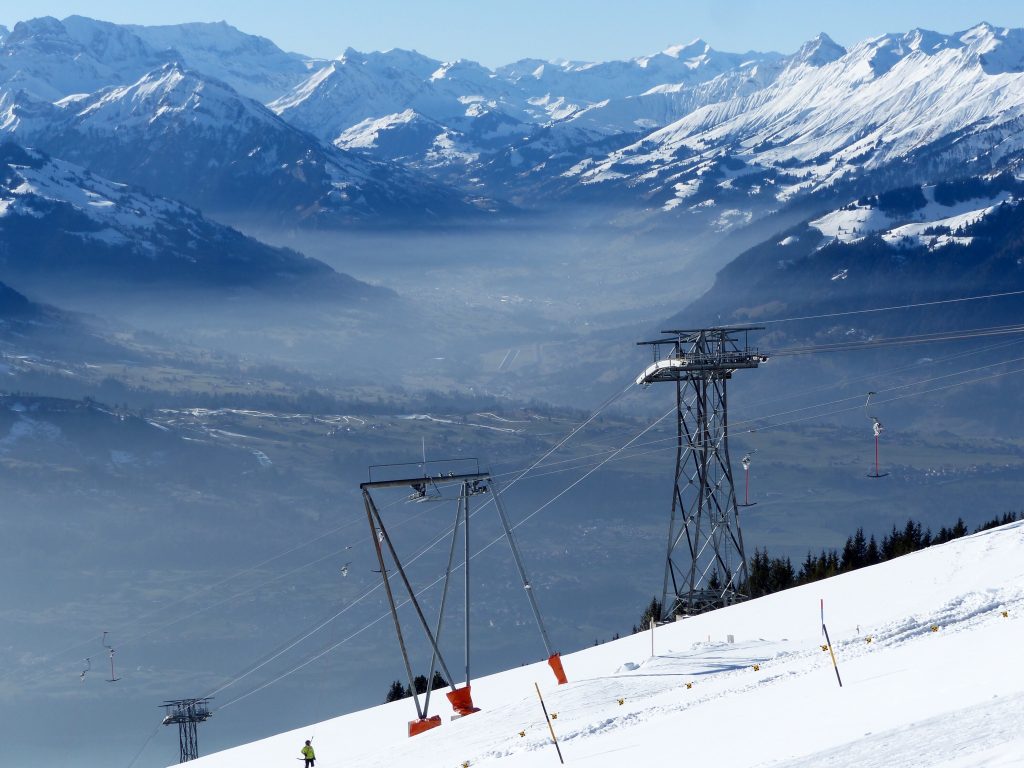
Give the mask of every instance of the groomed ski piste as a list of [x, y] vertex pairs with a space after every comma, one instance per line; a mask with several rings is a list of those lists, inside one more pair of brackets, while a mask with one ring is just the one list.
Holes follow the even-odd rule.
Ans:
[[[295, 765], [304, 741], [312, 736], [319, 768], [457, 768], [464, 766], [558, 767], [559, 760], [533, 684], [539, 683], [566, 764], [610, 768], [688, 764], [721, 768], [763, 766], [852, 768], [1024, 766], [1024, 522], [1018, 522], [833, 578], [656, 628], [653, 639], [649, 631], [563, 656], [569, 683], [559, 687], [543, 662], [473, 680], [473, 700], [482, 711], [451, 722], [447, 700], [436, 694], [431, 707], [445, 719], [442, 726], [408, 739], [407, 722], [415, 717], [411, 700], [381, 705], [198, 759], [194, 768], [276, 768]], [[820, 600], [842, 682], [841, 688], [821, 629]]]

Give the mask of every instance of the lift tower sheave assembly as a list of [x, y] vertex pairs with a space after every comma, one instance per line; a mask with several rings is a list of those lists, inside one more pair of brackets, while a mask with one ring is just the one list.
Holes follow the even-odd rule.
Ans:
[[162, 725], [178, 724], [179, 728], [179, 740], [180, 756], [179, 763], [190, 761], [198, 758], [197, 724], [210, 718], [212, 714], [209, 708], [209, 698], [189, 698], [191, 699], [169, 700], [160, 705], [166, 710]]
[[654, 383], [673, 382], [676, 389], [677, 434], [675, 472], [662, 600], [663, 616], [693, 615], [747, 599], [748, 574], [728, 445], [727, 383], [735, 370], [754, 368], [769, 358], [749, 346], [748, 334], [763, 327], [751, 326], [662, 331], [667, 337], [638, 344], [653, 347], [653, 362], [635, 379], [637, 384], [645, 387]]

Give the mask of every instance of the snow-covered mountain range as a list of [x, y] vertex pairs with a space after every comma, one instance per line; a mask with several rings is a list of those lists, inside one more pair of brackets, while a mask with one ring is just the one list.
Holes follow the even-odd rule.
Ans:
[[735, 195], [765, 196], [778, 203], [876, 173], [890, 185], [944, 176], [951, 171], [983, 173], [1018, 168], [1024, 143], [1020, 120], [1024, 104], [1024, 32], [981, 25], [951, 37], [921, 30], [864, 41], [842, 55], [822, 37], [814, 55], [827, 45], [828, 55], [799, 56], [789, 62], [773, 83], [758, 91], [704, 106], [601, 160], [581, 164], [573, 171], [580, 184], [627, 184], [640, 189], [667, 208]]
[[558, 215], [562, 210], [609, 227], [609, 209], [675, 232], [681, 224], [711, 241], [740, 230], [743, 244], [708, 267], [711, 272], [761, 237], [857, 200], [904, 186], [933, 186], [956, 178], [1019, 174], [1024, 152], [1024, 31], [982, 24], [952, 35], [920, 30], [868, 39], [847, 50], [822, 33], [792, 53], [722, 53], [701, 40], [625, 61], [583, 63], [525, 60], [492, 70], [467, 60], [439, 61], [410, 50], [362, 53], [351, 49], [329, 62], [293, 54], [223, 23], [154, 27], [125, 26], [75, 16], [22, 21], [0, 40], [0, 133], [107, 178], [202, 210], [211, 218], [261, 229], [445, 225], [501, 220], [524, 211]]
[[710, 215], [718, 229], [734, 228], [795, 201], [847, 186], [858, 194], [905, 184], [941, 181], [946, 176], [1016, 170], [1022, 154], [1021, 120], [1024, 103], [1024, 30], [999, 29], [984, 23], [954, 35], [918, 30], [866, 40], [846, 50], [823, 33], [792, 54], [719, 52], [701, 40], [621, 62], [551, 62], [527, 59], [492, 70], [467, 60], [440, 61], [405, 49], [366, 53], [348, 49], [332, 62], [293, 54], [223, 23], [154, 27], [122, 26], [74, 16], [22, 21], [0, 40], [0, 127], [19, 141], [83, 163], [103, 173], [215, 210], [239, 210], [325, 226], [390, 216], [438, 219], [500, 208], [502, 201], [545, 210], [566, 201], [602, 200], [663, 213]]
[[319, 143], [315, 138], [280, 119], [259, 102], [243, 96], [223, 82], [205, 77], [176, 63], [166, 63], [126, 85], [105, 87], [92, 94], [70, 95], [53, 104], [33, 100], [23, 92], [7, 96], [0, 127], [21, 142], [88, 167], [105, 176], [134, 184], [213, 212], [225, 211], [320, 225], [336, 225], [362, 217], [401, 215], [411, 218], [469, 211], [458, 196], [410, 171]]

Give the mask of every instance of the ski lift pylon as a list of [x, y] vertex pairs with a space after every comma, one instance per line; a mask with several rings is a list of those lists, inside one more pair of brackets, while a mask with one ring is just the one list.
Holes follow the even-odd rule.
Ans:
[[876, 479], [887, 476], [890, 473], [880, 473], [879, 464], [879, 438], [884, 429], [884, 427], [879, 419], [874, 415], [868, 412], [868, 408], [872, 397], [878, 393], [869, 390], [865, 403], [865, 414], [872, 423], [872, 431], [874, 439], [875, 457], [873, 472], [869, 471], [867, 475], [869, 478]]
[[749, 471], [752, 464], [751, 456], [756, 453], [757, 449], [752, 449], [743, 456], [741, 460], [741, 464], [744, 470], [745, 478], [745, 485], [744, 502], [736, 505], [742, 508], [754, 506], [758, 502], [749, 502]]
[[[451, 690], [445, 694], [458, 718], [480, 710], [473, 704], [470, 668], [470, 562], [472, 558], [470, 546], [470, 499], [477, 494], [489, 493], [504, 531], [548, 655], [548, 662], [560, 684], [567, 681], [558, 653], [553, 652], [499, 493], [489, 472], [480, 472], [478, 464], [473, 472], [451, 472], [434, 475], [375, 480], [360, 484], [369, 527], [378, 534], [372, 538], [384, 589], [389, 605], [407, 674], [417, 719], [409, 722], [409, 737], [440, 725], [440, 717], [428, 715], [432, 688], [427, 686], [422, 703], [416, 689], [416, 683], [392, 581], [404, 589], [431, 651], [430, 668], [426, 678], [431, 683], [438, 668], [442, 672]], [[437, 618], [432, 627], [428, 621], [396, 548], [387, 529], [372, 493], [385, 488], [412, 488], [434, 479], [447, 484], [458, 484], [460, 488]], [[460, 537], [463, 551], [462, 569], [464, 578], [463, 595], [465, 670], [464, 684], [459, 688], [440, 646], [447, 598]], [[372, 479], [375, 467], [370, 467], [370, 475]], [[403, 465], [378, 465], [385, 468]]]
[[121, 679], [115, 675], [115, 665], [114, 660], [115, 650], [111, 645], [107, 643], [107, 639], [108, 631], [103, 631], [103, 636], [101, 642], [104, 648], [108, 650], [110, 665], [110, 678], [106, 681], [113, 683]]

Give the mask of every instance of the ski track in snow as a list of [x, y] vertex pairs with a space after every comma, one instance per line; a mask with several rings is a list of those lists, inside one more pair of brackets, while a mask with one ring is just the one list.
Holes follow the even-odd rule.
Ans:
[[1024, 756], [1024, 693], [1010, 697], [993, 697], [993, 701], [931, 718], [923, 722], [871, 735], [855, 743], [846, 744], [795, 760], [763, 763], [758, 768], [816, 768], [823, 765], [838, 768], [852, 768], [885, 766], [889, 768], [965, 768], [977, 766], [1021, 766]]

